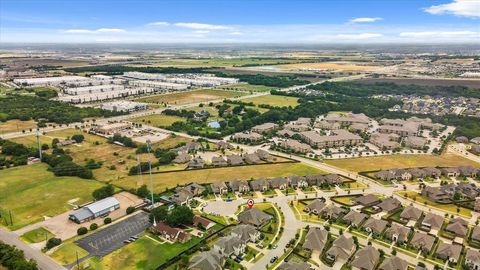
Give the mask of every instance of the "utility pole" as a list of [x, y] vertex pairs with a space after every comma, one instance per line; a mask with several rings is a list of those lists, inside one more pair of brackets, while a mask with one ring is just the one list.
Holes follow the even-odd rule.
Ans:
[[13, 222], [12, 213], [10, 209], [9, 211], [10, 221], [10, 225], [13, 226]]
[[[151, 200], [152, 208], [153, 210], [154, 203], [153, 186], [152, 175], [151, 164], [151, 160], [149, 160], [149, 174], [150, 182]], [[151, 141], [149, 140], [146, 141], [147, 145], [147, 150], [150, 155], [151, 152], [151, 144], [150, 146]]]
[[76, 256], [77, 270], [80, 270], [79, 263], [78, 251], [76, 251]]
[[40, 134], [39, 128], [37, 128], [36, 134], [38, 147], [39, 149], [39, 157], [41, 161], [42, 159], [42, 151], [40, 143], [40, 138], [39, 140]]

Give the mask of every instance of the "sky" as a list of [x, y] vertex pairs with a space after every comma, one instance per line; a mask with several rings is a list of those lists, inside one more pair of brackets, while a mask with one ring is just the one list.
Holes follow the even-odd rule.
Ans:
[[190, 0], [140, 1], [120, 0], [0, 0], [0, 42], [43, 43], [304, 43], [308, 44], [339, 43], [459, 43], [467, 42], [480, 43], [480, 0], [287, 0]]

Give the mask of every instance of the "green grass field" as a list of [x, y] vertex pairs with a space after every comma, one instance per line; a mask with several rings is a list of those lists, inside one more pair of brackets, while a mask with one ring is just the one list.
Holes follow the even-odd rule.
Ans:
[[180, 117], [161, 114], [156, 114], [154, 115], [150, 115], [129, 119], [129, 121], [140, 124], [144, 124], [159, 127], [164, 127], [172, 125], [175, 122], [184, 122], [187, 120], [184, 118]]
[[444, 154], [439, 156], [425, 155], [396, 155], [372, 157], [368, 157], [334, 160], [325, 160], [325, 163], [351, 171], [358, 172], [367, 171], [371, 171], [394, 168], [422, 167], [429, 166], [466, 166], [464, 165], [480, 166], [480, 164], [465, 158], [451, 154]]
[[242, 99], [243, 102], [252, 102], [257, 105], [261, 105], [261, 104], [279, 107], [286, 107], [290, 106], [294, 107], [298, 105], [298, 98], [294, 97], [281, 96], [273, 95], [266, 95], [262, 96], [254, 97], [250, 98]]
[[135, 242], [125, 246], [122, 248], [111, 253], [95, 263], [91, 263], [91, 269], [102, 270], [114, 269], [117, 270], [131, 270], [136, 269], [140, 270], [149, 269], [154, 269], [182, 251], [187, 249], [199, 242], [200, 238], [193, 237], [189, 242], [183, 244], [179, 243], [170, 244], [166, 243], [162, 244], [144, 236]]
[[[320, 173], [324, 173], [316, 168], [299, 163], [281, 163], [277, 164], [271, 164], [248, 166], [218, 168], [199, 170], [193, 170], [176, 172], [157, 174], [153, 174], [153, 183], [155, 191], [159, 192], [164, 191], [165, 188], [192, 182], [205, 183], [209, 183], [221, 181], [229, 181], [235, 179], [243, 179], [275, 177], [294, 175], [303, 175]], [[115, 184], [127, 189], [138, 187], [140, 176], [129, 176], [112, 182]]]
[[[36, 164], [6, 169], [0, 171], [0, 205], [3, 215], [6, 219], [8, 211], [12, 211], [13, 217], [13, 226], [8, 226], [8, 228], [14, 230], [33, 223], [43, 220], [43, 216], [55, 216], [73, 208], [66, 203], [73, 199], [75, 204], [81, 204], [92, 200], [91, 192], [103, 185], [95, 180], [88, 180], [75, 177], [57, 177], [47, 170], [47, 165], [43, 164]], [[4, 218], [0, 219], [0, 226], [6, 226]]]
[[[91, 134], [83, 133], [79, 130], [72, 128], [67, 129], [54, 131], [45, 133], [40, 136], [40, 144], [47, 144], [50, 146], [53, 139], [56, 138], [60, 140], [64, 140], [76, 134], [82, 134], [85, 138], [84, 143], [93, 144], [97, 141], [101, 143], [106, 142], [105, 138]], [[20, 137], [9, 139], [13, 141], [22, 144], [29, 146], [37, 146], [37, 141], [36, 136], [32, 135]]]
[[63, 265], [69, 264], [75, 262], [76, 260], [76, 255], [78, 251], [78, 258], [82, 258], [88, 255], [88, 252], [75, 244], [71, 242], [67, 242], [65, 243], [64, 243], [56, 250], [50, 255], [50, 257], [59, 263]]
[[155, 103], [178, 104], [176, 105], [202, 102], [208, 102], [214, 100], [218, 100], [238, 97], [249, 94], [248, 93], [242, 92], [228, 91], [209, 89], [201, 89], [199, 90], [189, 91], [170, 94], [156, 95], [137, 99], [136, 101], [150, 103]]
[[169, 149], [172, 148], [181, 143], [191, 142], [193, 140], [192, 139], [185, 137], [174, 135], [176, 136], [171, 135], [165, 139], [158, 142], [152, 144], [152, 147], [155, 148]]
[[46, 229], [42, 227], [35, 229], [25, 233], [21, 236], [21, 239], [27, 243], [38, 243], [47, 240], [55, 236], [52, 233]]

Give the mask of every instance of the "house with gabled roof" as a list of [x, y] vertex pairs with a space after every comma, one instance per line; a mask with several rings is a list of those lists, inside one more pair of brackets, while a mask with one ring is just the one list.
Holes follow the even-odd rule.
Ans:
[[215, 182], [210, 185], [213, 193], [222, 195], [228, 193], [228, 189], [227, 185], [223, 182]]
[[386, 238], [394, 242], [396, 242], [402, 244], [407, 242], [410, 231], [410, 229], [404, 226], [400, 225], [396, 223], [392, 223], [390, 228], [387, 229], [385, 234]]
[[375, 235], [379, 235], [384, 231], [388, 224], [388, 222], [384, 220], [379, 220], [372, 217], [370, 217], [363, 225], [364, 230], [368, 232], [368, 233], [372, 233]]
[[397, 199], [392, 197], [384, 200], [380, 203], [379, 204], [374, 206], [374, 208], [378, 208], [382, 210], [381, 211], [389, 213], [392, 213], [400, 209], [402, 206], [401, 202]]
[[407, 270], [408, 268], [409, 263], [403, 259], [400, 258], [396, 256], [393, 256], [386, 258], [379, 267], [378, 270]]
[[380, 260], [380, 255], [379, 251], [375, 248], [371, 246], [367, 246], [359, 250], [355, 255], [355, 259], [353, 260], [351, 265], [353, 270], [374, 270], [378, 264]]
[[440, 243], [437, 248], [435, 252], [436, 257], [446, 261], [447, 260], [453, 263], [457, 263], [460, 257], [461, 252], [462, 250], [462, 246], [460, 245], [444, 243]]
[[347, 209], [342, 208], [335, 205], [330, 205], [326, 207], [321, 211], [322, 218], [329, 219], [335, 220], [344, 216], [348, 211]]
[[305, 241], [303, 245], [303, 248], [312, 252], [316, 252], [321, 253], [323, 250], [328, 239], [328, 231], [322, 228], [318, 227], [310, 227], [310, 228], [305, 238]]
[[435, 242], [435, 237], [431, 235], [417, 231], [412, 238], [409, 243], [409, 244], [415, 248], [415, 249], [420, 250], [423, 252], [429, 253], [432, 249]]
[[241, 223], [248, 224], [258, 227], [259, 227], [266, 223], [273, 218], [272, 216], [255, 207], [251, 207], [253, 208], [247, 209], [238, 214], [238, 219]]
[[250, 242], [254, 243], [258, 241], [260, 239], [261, 233], [253, 226], [249, 224], [240, 224], [236, 226], [231, 230], [231, 235], [235, 236], [244, 242]]
[[458, 237], [465, 237], [468, 231], [468, 222], [465, 220], [461, 218], [455, 218], [450, 220], [448, 225], [446, 226], [445, 231], [449, 232], [457, 236]]
[[465, 263], [468, 267], [469, 265], [469, 269], [478, 270], [480, 269], [480, 252], [476, 250], [470, 249], [468, 249], [466, 253], [465, 259]]
[[415, 220], [413, 221], [419, 220], [423, 213], [421, 210], [413, 206], [407, 206], [402, 212], [400, 215], [400, 219], [404, 221], [406, 221]]
[[245, 180], [233, 180], [229, 182], [229, 185], [232, 190], [232, 191], [237, 192], [243, 193], [247, 193], [250, 191], [250, 187], [247, 181]]
[[362, 213], [361, 213], [351, 210], [350, 212], [345, 215], [342, 219], [348, 223], [350, 225], [354, 227], [358, 227], [367, 217], [367, 215]]
[[314, 200], [309, 204], [304, 207], [304, 211], [308, 213], [313, 213], [311, 214], [319, 215], [326, 205], [325, 205], [324, 201], [317, 198], [317, 199]]
[[341, 262], [346, 261], [350, 258], [355, 251], [356, 246], [352, 238], [350, 237], [346, 237], [345, 235], [341, 235], [336, 239], [334, 241], [330, 249], [326, 252], [327, 258], [331, 261], [337, 261]]
[[260, 178], [262, 179], [258, 179], [250, 181], [250, 186], [253, 191], [267, 191], [270, 187], [270, 183], [266, 179]]
[[372, 194], [366, 194], [368, 195], [363, 195], [359, 197], [358, 197], [353, 201], [356, 203], [364, 206], [367, 207], [375, 205], [381, 202], [379, 198], [376, 196]]
[[228, 236], [226, 236], [221, 238], [213, 245], [213, 249], [215, 250], [225, 257], [229, 257], [233, 255], [236, 256], [240, 256], [245, 252], [246, 244], [237, 237], [232, 235]]
[[191, 260], [188, 269], [191, 270], [222, 270], [225, 263], [225, 258], [215, 250], [212, 250], [208, 251], [202, 252], [197, 255], [195, 255]]
[[436, 214], [431, 213], [427, 213], [424, 218], [421, 225], [422, 225], [422, 227], [431, 229], [438, 230], [442, 227], [444, 219], [445, 218], [441, 216]]

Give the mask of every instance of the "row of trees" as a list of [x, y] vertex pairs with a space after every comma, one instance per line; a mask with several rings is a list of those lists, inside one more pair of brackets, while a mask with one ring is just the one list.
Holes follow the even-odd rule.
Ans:
[[23, 251], [20, 250], [13, 246], [8, 245], [0, 241], [0, 261], [1, 265], [5, 267], [9, 270], [38, 270], [37, 263], [31, 260], [27, 260], [24, 255]]
[[193, 219], [194, 215], [192, 211], [189, 207], [185, 206], [176, 206], [173, 210], [169, 211], [167, 206], [161, 206], [152, 210], [150, 217], [152, 223], [154, 218], [156, 222], [162, 221], [166, 223], [171, 226], [175, 227], [189, 225], [193, 224]]
[[18, 119], [24, 121], [33, 119], [37, 121], [41, 119], [48, 122], [53, 122], [63, 124], [82, 121], [82, 119], [89, 117], [106, 117], [124, 114], [120, 112], [114, 112], [88, 107], [82, 108], [76, 107], [66, 103], [47, 99], [42, 97], [25, 95], [8, 95], [0, 98], [0, 121], [5, 121], [13, 119]]

